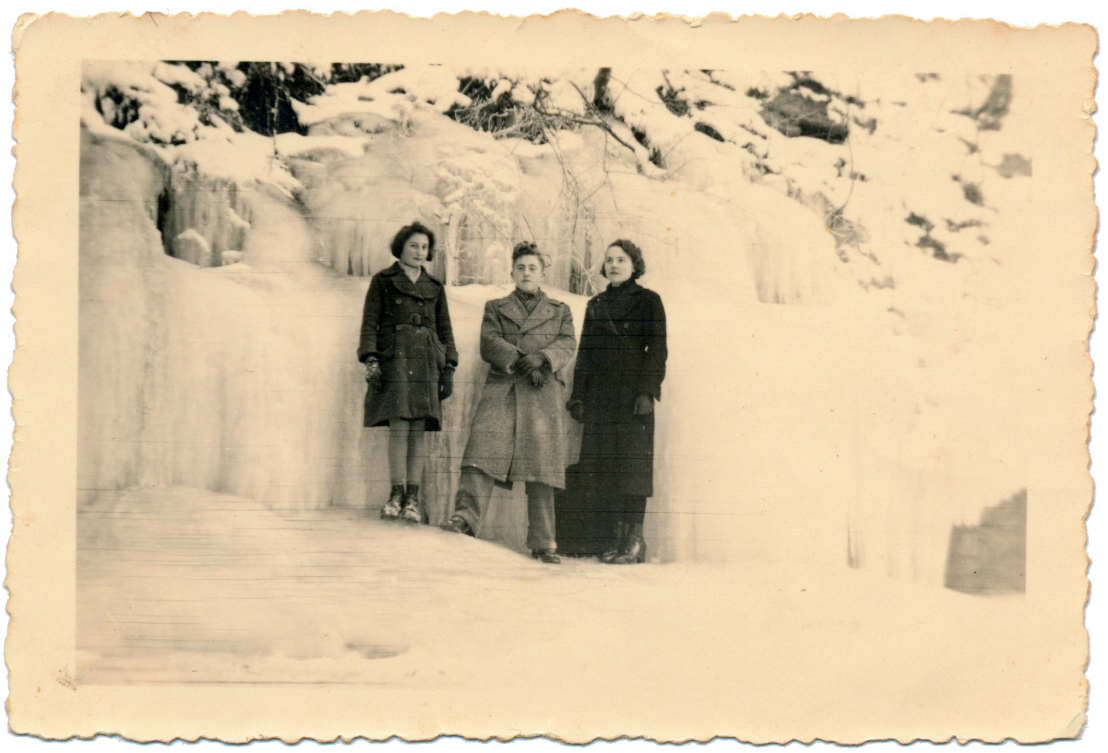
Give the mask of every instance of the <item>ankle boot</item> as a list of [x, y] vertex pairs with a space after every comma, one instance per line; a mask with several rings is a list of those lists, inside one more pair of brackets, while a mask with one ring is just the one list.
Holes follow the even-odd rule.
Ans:
[[404, 495], [403, 506], [400, 516], [404, 521], [419, 524], [423, 523], [423, 515], [422, 510], [419, 504], [419, 485], [408, 485]]
[[400, 515], [404, 500], [405, 490], [403, 485], [394, 485], [391, 489], [389, 498], [380, 511], [382, 519], [397, 519]]
[[636, 523], [629, 526], [621, 551], [612, 561], [615, 564], [635, 564], [645, 562], [646, 546], [643, 536], [643, 523]]
[[611, 534], [613, 538], [600, 557], [600, 561], [604, 563], [613, 563], [616, 559], [622, 553], [628, 529], [627, 523], [621, 518], [618, 518], [613, 525]]

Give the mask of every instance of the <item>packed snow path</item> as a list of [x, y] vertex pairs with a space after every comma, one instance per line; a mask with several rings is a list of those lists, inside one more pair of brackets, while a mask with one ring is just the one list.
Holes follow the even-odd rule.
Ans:
[[[950, 733], [950, 727], [928, 729], [926, 720], [1004, 719], [1003, 710], [1069, 675], [1067, 657], [1056, 657], [1057, 678], [1044, 673], [1034, 647], [1049, 618], [1036, 613], [1022, 597], [980, 598], [898, 582], [854, 570], [814, 573], [786, 564], [605, 566], [590, 558], [546, 566], [504, 546], [438, 530], [381, 521], [362, 511], [330, 509], [282, 515], [244, 498], [179, 487], [104, 493], [78, 513], [78, 683], [336, 683], [361, 687], [372, 719], [389, 719], [394, 730], [410, 722], [429, 734], [483, 729], [474, 704], [500, 703], [522, 733], [587, 729], [618, 736], [645, 708], [664, 708], [673, 734], [713, 735], [722, 730], [749, 730], [749, 740], [795, 728], [796, 718], [831, 731], [845, 718], [885, 719], [910, 704], [921, 735]], [[981, 692], [1003, 686], [1007, 694]]]

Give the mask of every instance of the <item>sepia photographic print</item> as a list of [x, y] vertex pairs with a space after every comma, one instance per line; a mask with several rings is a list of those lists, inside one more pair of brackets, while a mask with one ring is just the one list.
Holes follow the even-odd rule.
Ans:
[[[110, 733], [132, 740], [548, 737], [573, 743], [628, 737], [670, 742], [728, 737], [747, 742], [914, 740], [1046, 741], [1076, 737], [1086, 720], [1085, 517], [1093, 498], [1087, 444], [1093, 389], [1087, 340], [1093, 321], [1093, 29], [1077, 25], [1018, 30], [983, 21], [933, 26], [905, 19], [602, 20], [567, 11], [547, 18], [355, 16], [37, 18], [17, 29], [17, 341], [11, 380], [17, 434], [11, 469], [9, 708], [12, 730], [52, 738]], [[836, 54], [847, 37], [865, 39], [852, 55]]]

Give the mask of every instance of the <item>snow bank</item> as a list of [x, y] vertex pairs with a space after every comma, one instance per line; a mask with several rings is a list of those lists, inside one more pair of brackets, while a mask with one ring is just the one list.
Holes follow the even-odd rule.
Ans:
[[[99, 110], [101, 119], [109, 123], [115, 123], [136, 141], [166, 144], [186, 143], [198, 139], [203, 126], [195, 109], [178, 104], [177, 94], [170, 86], [153, 75], [155, 70], [167, 74], [171, 73], [170, 82], [178, 81], [189, 70], [181, 66], [168, 66], [161, 63], [113, 62], [87, 62], [83, 69], [82, 84], [83, 116], [94, 121]], [[137, 112], [129, 113], [126, 109], [134, 107]]]
[[281, 159], [272, 140], [251, 132], [237, 133], [230, 132], [219, 138], [207, 138], [182, 145], [173, 150], [173, 165], [183, 173], [198, 173], [208, 178], [225, 179], [241, 184], [260, 183], [277, 187], [290, 195], [301, 187]]
[[303, 125], [312, 127], [326, 122], [329, 129], [340, 131], [350, 128], [372, 131], [380, 129], [386, 123], [407, 124], [416, 108], [432, 108], [438, 112], [445, 112], [455, 105], [466, 105], [471, 101], [458, 91], [458, 77], [451, 69], [436, 65], [409, 66], [368, 81], [331, 84], [326, 92], [310, 99], [308, 103], [293, 101], [298, 118]]

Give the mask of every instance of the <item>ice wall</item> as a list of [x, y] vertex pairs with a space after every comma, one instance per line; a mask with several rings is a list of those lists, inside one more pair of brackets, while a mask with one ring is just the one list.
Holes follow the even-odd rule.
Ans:
[[[388, 484], [384, 432], [360, 426], [365, 379], [355, 356], [367, 278], [339, 274], [318, 261], [311, 223], [284, 195], [255, 186], [238, 193], [253, 218], [240, 263], [206, 269], [165, 254], [157, 228], [158, 202], [169, 179], [158, 158], [138, 145], [83, 133], [81, 248], [79, 487], [81, 503], [91, 502], [98, 490], [167, 485], [191, 486], [241, 494], [278, 508], [308, 508], [332, 505], [378, 507]], [[484, 301], [509, 289], [477, 286], [451, 289], [452, 315], [462, 356], [456, 395], [447, 402], [446, 430], [434, 437], [426, 489], [432, 518], [442, 521], [452, 489], [478, 391], [486, 373], [477, 353], [477, 337]], [[566, 295], [581, 326], [584, 298]], [[199, 202], [212, 201], [213, 195], [193, 194]]]
[[[366, 276], [390, 262], [387, 243], [402, 222], [418, 218], [438, 232], [440, 256], [433, 269], [453, 284], [507, 284], [508, 256], [515, 241], [534, 240], [550, 259], [548, 285], [591, 296], [606, 285], [596, 271], [606, 245], [618, 237], [630, 237], [649, 249], [655, 279], [701, 277], [715, 280], [737, 298], [782, 303], [829, 302], [841, 288], [845, 273], [837, 269], [833, 241], [816, 216], [775, 191], [749, 184], [738, 161], [723, 151], [695, 152], [695, 160], [715, 163], [700, 184], [726, 175], [723, 191], [642, 178], [632, 164], [618, 161], [600, 129], [553, 134], [550, 144], [535, 145], [523, 140], [498, 140], [437, 115], [416, 112], [405, 132], [390, 130], [365, 136], [364, 156], [350, 158], [320, 151], [291, 158], [292, 170], [305, 187], [302, 195], [317, 237], [319, 258], [339, 272]], [[701, 148], [713, 151], [715, 142], [705, 138]]]
[[[180, 484], [248, 496], [273, 507], [378, 506], [388, 487], [384, 431], [361, 428], [362, 372], [353, 358], [367, 276], [392, 261], [386, 245], [399, 225], [417, 217], [436, 224], [441, 243], [435, 271], [456, 282], [483, 283], [449, 289], [461, 361], [443, 432], [434, 437], [425, 488], [432, 523], [447, 516], [468, 427], [485, 374], [475, 343], [483, 301], [508, 291], [506, 256], [514, 239], [532, 238], [553, 257], [548, 289], [570, 302], [579, 329], [585, 299], [556, 289], [596, 290], [598, 253], [613, 237], [631, 237], [647, 248], [650, 270], [643, 283], [661, 293], [668, 309], [672, 356], [658, 411], [657, 488], [646, 522], [652, 552], [663, 558], [738, 563], [768, 559], [783, 567], [851, 564], [939, 584], [951, 524], [976, 520], [981, 508], [1021, 487], [1018, 430], [1004, 418], [1025, 387], [1016, 369], [1005, 384], [967, 384], [965, 369], [1003, 355], [1021, 323], [974, 317], [951, 291], [949, 301], [903, 297], [919, 310], [944, 313], [905, 321], [866, 295], [839, 267], [832, 237], [806, 207], [764, 186], [752, 185], [708, 139], [686, 155], [702, 176], [684, 184], [645, 178], [628, 165], [606, 163], [587, 134], [550, 147], [500, 142], [439, 117], [413, 118], [410, 133], [382, 132], [367, 140], [361, 155], [302, 149], [288, 159], [301, 186], [300, 201], [261, 184], [195, 180], [186, 192], [154, 153], [135, 143], [84, 133], [82, 151], [79, 490], [84, 505], [100, 490]], [[175, 232], [193, 230], [217, 253], [240, 243], [241, 262], [206, 269], [166, 255], [158, 220]], [[498, 492], [481, 535], [522, 548], [524, 508], [520, 491]], [[948, 267], [923, 264], [913, 273], [951, 276], [943, 292], [963, 284]], [[973, 291], [1005, 296], [984, 274]], [[949, 346], [968, 325], [971, 345]], [[577, 429], [573, 427], [567, 464], [575, 458]]]

